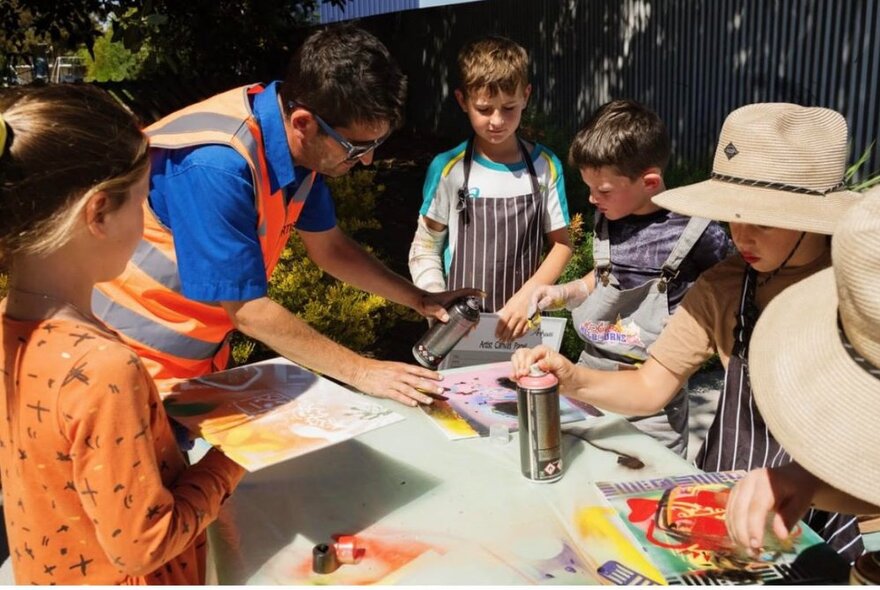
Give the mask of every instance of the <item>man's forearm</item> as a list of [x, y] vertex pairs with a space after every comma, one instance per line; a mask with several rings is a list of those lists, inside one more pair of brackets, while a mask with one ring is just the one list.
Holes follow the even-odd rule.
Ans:
[[315, 330], [305, 322], [282, 306], [266, 297], [244, 302], [224, 302], [223, 305], [237, 329], [246, 335], [261, 342], [286, 358], [319, 373], [324, 374], [349, 384], [354, 383], [359, 371], [363, 370], [364, 359], [352, 351], [332, 341]]
[[322, 241], [304, 239], [309, 256], [319, 267], [341, 281], [366, 291], [412, 308], [416, 308], [423, 293], [409, 281], [392, 271], [362, 247], [336, 228], [331, 236], [327, 231], [327, 239]]

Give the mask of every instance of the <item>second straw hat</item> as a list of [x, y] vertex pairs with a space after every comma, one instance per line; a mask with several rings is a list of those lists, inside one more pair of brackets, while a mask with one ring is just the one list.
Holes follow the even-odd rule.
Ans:
[[830, 234], [845, 211], [860, 196], [844, 187], [848, 137], [846, 121], [840, 113], [830, 109], [782, 103], [761, 103], [744, 106], [730, 113], [723, 124], [716, 150], [710, 180], [668, 190], [654, 197], [653, 202], [661, 207], [681, 214], [723, 221], [763, 225], [810, 232]]
[[868, 195], [845, 215], [835, 232], [832, 243], [833, 268], [821, 271], [788, 288], [771, 301], [760, 317], [751, 340], [749, 359], [751, 381], [757, 405], [770, 431], [789, 455], [811, 473], [834, 487], [875, 505], [880, 505], [880, 329], [880, 196]]

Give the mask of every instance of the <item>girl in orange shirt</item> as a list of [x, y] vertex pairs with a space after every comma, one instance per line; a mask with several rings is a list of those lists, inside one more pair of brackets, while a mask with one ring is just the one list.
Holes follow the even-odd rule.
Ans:
[[154, 385], [137, 356], [91, 313], [91, 294], [94, 284], [120, 275], [138, 245], [143, 231], [142, 204], [148, 193], [148, 142], [129, 113], [105, 92], [86, 86], [61, 85], [13, 91], [0, 96], [0, 256], [9, 270], [9, 296], [0, 303], [3, 356], [0, 360], [0, 447], [5, 517], [16, 584], [200, 584], [205, 580], [205, 528], [217, 515], [221, 504], [244, 474], [242, 469], [214, 449], [194, 466], [188, 466], [179, 450]]

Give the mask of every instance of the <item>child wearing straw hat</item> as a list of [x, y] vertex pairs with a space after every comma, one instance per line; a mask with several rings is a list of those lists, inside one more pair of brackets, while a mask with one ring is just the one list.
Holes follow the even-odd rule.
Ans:
[[[515, 378], [525, 374], [533, 363], [557, 375], [563, 393], [605, 409], [627, 415], [646, 415], [664, 406], [708, 357], [717, 352], [727, 372], [716, 415], [695, 463], [700, 469], [715, 471], [785, 465], [791, 458], [769, 432], [752, 397], [747, 360], [752, 331], [761, 310], [783, 289], [822, 270], [831, 264], [828, 237], [840, 218], [860, 196], [843, 188], [847, 145], [847, 127], [843, 116], [832, 110], [777, 103], [748, 105], [732, 112], [723, 123], [710, 180], [664, 192], [653, 199], [656, 204], [678, 213], [730, 222], [731, 235], [739, 252], [701, 275], [650, 350], [650, 357], [637, 371], [603, 372], [572, 365], [567, 359], [543, 347], [517, 351], [513, 359]], [[850, 562], [863, 552], [863, 546], [855, 517], [816, 511], [806, 521], [836, 550]], [[768, 335], [774, 350], [792, 345], [788, 333]]]
[[[826, 269], [783, 292], [766, 309], [757, 324], [749, 357], [755, 401], [771, 433], [795, 462], [782, 467], [762, 468], [751, 472], [733, 488], [728, 505], [728, 525], [732, 538], [753, 552], [762, 546], [767, 515], [773, 513], [772, 531], [780, 538], [787, 538], [789, 528], [809, 510], [811, 506], [869, 514], [880, 513], [880, 436], [876, 433], [880, 417], [880, 223], [880, 198], [869, 196], [847, 213], [834, 233], [832, 245], [833, 269]], [[791, 344], [779, 350], [773, 343], [777, 334], [787, 333]]]

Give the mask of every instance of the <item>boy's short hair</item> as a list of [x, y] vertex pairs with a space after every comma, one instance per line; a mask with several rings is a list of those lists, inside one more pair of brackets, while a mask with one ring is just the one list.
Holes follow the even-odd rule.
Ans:
[[671, 148], [670, 140], [666, 126], [656, 113], [641, 103], [630, 100], [614, 100], [599, 107], [584, 126], [577, 133], [569, 150], [569, 163], [578, 169], [611, 166], [630, 179], [636, 178], [649, 168], [656, 167], [663, 171], [668, 164]]
[[507, 38], [499, 36], [488, 36], [469, 42], [458, 52], [459, 89], [466, 95], [474, 91], [484, 89], [493, 97], [500, 92], [511, 94], [528, 85], [528, 54], [523, 47]]

